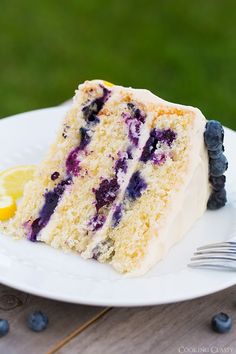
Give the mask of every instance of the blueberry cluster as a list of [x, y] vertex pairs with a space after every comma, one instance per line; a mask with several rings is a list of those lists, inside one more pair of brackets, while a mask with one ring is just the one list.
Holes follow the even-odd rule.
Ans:
[[[40, 311], [35, 311], [32, 313], [30, 313], [27, 319], [27, 324], [28, 328], [35, 332], [40, 332], [46, 329], [48, 325], [49, 322], [48, 317], [44, 312]], [[6, 336], [10, 329], [9, 323], [8, 321], [4, 319], [0, 319], [0, 337]]]
[[224, 154], [223, 155], [224, 149], [223, 143], [224, 139], [224, 131], [222, 126], [219, 121], [213, 120], [207, 121], [206, 128], [204, 134], [204, 139], [208, 150], [209, 160], [209, 180], [211, 184], [212, 188], [212, 192], [208, 201], [207, 208], [211, 210], [215, 210], [220, 208], [225, 205], [227, 200], [226, 196], [225, 183], [226, 179], [224, 173], [228, 167], [228, 163], [226, 158]]

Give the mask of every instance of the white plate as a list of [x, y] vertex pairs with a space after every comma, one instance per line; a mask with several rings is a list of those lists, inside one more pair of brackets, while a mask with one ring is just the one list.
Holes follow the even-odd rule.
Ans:
[[[190, 269], [186, 265], [197, 246], [211, 242], [227, 240], [236, 230], [236, 170], [234, 162], [236, 147], [236, 133], [226, 128], [225, 140], [226, 154], [229, 161], [229, 170], [227, 174], [227, 186], [229, 202], [223, 209], [213, 212], [207, 211], [180, 243], [172, 248], [166, 259], [158, 264], [147, 274], [139, 278], [128, 278], [116, 273], [109, 265], [100, 264], [93, 260], [83, 260], [80, 256], [73, 254], [67, 254], [40, 243], [32, 243], [26, 240], [16, 241], [4, 235], [0, 235], [0, 281], [4, 284], [34, 294], [58, 300], [84, 304], [112, 306], [132, 306], [162, 304], [190, 299], [212, 293], [236, 284], [236, 272], [201, 270]], [[68, 108], [66, 106], [41, 110], [25, 113], [0, 121], [0, 170], [19, 164], [39, 163], [54, 136], [60, 122]]]

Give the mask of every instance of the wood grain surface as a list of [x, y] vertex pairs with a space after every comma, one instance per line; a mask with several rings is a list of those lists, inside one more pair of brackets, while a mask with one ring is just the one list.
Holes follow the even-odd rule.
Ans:
[[[10, 324], [10, 331], [7, 336], [0, 338], [0, 354], [75, 354], [79, 353], [88, 354], [124, 354], [128, 353], [132, 354], [155, 353], [167, 354], [182, 353], [236, 353], [236, 286], [210, 296], [175, 304], [138, 308], [102, 308], [68, 304], [32, 296], [16, 290], [0, 285], [0, 317], [8, 320]], [[26, 317], [31, 311], [39, 309], [46, 312], [49, 317], [49, 326], [44, 332], [34, 333], [26, 327]], [[211, 316], [222, 311], [231, 315], [233, 320], [233, 327], [230, 333], [222, 335], [212, 332], [210, 325]]]
[[[13, 289], [0, 285], [0, 318], [7, 319], [10, 325], [10, 332], [4, 337], [0, 338], [0, 354], [37, 354], [46, 353], [57, 343], [62, 342], [72, 333], [76, 331], [87, 322], [91, 320], [104, 310], [100, 307], [94, 307], [69, 304], [45, 299], [29, 295]], [[27, 315], [31, 312], [37, 310], [41, 310], [48, 314], [49, 320], [49, 326], [44, 332], [38, 333], [32, 332], [26, 325]]]
[[[220, 293], [187, 302], [162, 306], [126, 309], [127, 308], [113, 309], [106, 314], [96, 322], [58, 351], [57, 354], [75, 354], [79, 353], [88, 354], [100, 353], [119, 354], [133, 353], [137, 354], [150, 353], [170, 354], [179, 353], [236, 353], [236, 287], [233, 287]], [[214, 314], [223, 311], [231, 315], [235, 323], [230, 333], [226, 334], [219, 334], [215, 333], [211, 330], [210, 323], [211, 318]]]

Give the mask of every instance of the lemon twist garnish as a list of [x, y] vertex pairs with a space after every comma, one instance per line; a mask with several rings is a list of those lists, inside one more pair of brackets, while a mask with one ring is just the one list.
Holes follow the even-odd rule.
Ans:
[[15, 200], [10, 196], [0, 196], [0, 221], [5, 221], [9, 219], [14, 216], [15, 213], [17, 208]]
[[104, 85], [108, 87], [112, 87], [115, 85], [107, 81], [103, 81]]
[[24, 189], [26, 183], [33, 178], [36, 168], [36, 166], [30, 165], [24, 165], [22, 166], [17, 166], [6, 170], [1, 173], [0, 174], [0, 195], [12, 196], [11, 197], [16, 200], [21, 197], [22, 197]]

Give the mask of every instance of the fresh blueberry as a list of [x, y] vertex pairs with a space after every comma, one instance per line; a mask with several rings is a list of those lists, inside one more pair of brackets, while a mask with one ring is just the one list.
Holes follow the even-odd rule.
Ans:
[[213, 151], [208, 150], [208, 154], [210, 159], [216, 159], [220, 158], [223, 152], [223, 146], [221, 147], [217, 150]]
[[2, 337], [6, 335], [9, 331], [9, 324], [7, 320], [1, 319], [0, 320], [0, 336]]
[[224, 131], [222, 126], [221, 123], [215, 120], [211, 120], [207, 122], [206, 127], [204, 134], [205, 143], [208, 149], [209, 150], [213, 151], [217, 150], [222, 146], [224, 138]]
[[222, 176], [216, 177], [210, 176], [209, 180], [213, 189], [216, 191], [219, 191], [225, 187], [226, 178], [223, 174]]
[[51, 176], [51, 180], [54, 181], [59, 178], [60, 174], [59, 172], [55, 171]]
[[216, 210], [224, 206], [226, 206], [225, 205], [227, 201], [226, 195], [226, 191], [224, 188], [218, 191], [213, 191], [209, 198], [207, 205], [207, 208], [210, 210]]
[[231, 317], [226, 314], [221, 312], [221, 313], [218, 314], [212, 317], [211, 324], [213, 330], [218, 333], [226, 333], [230, 331], [232, 327], [232, 321]]
[[40, 332], [47, 328], [48, 322], [48, 316], [44, 313], [40, 311], [36, 311], [34, 312], [28, 316], [27, 323], [29, 328], [34, 331], [36, 332]]
[[218, 177], [224, 174], [228, 167], [228, 163], [226, 158], [225, 155], [221, 154], [219, 158], [215, 159], [210, 159], [209, 162], [210, 176], [217, 177]]

